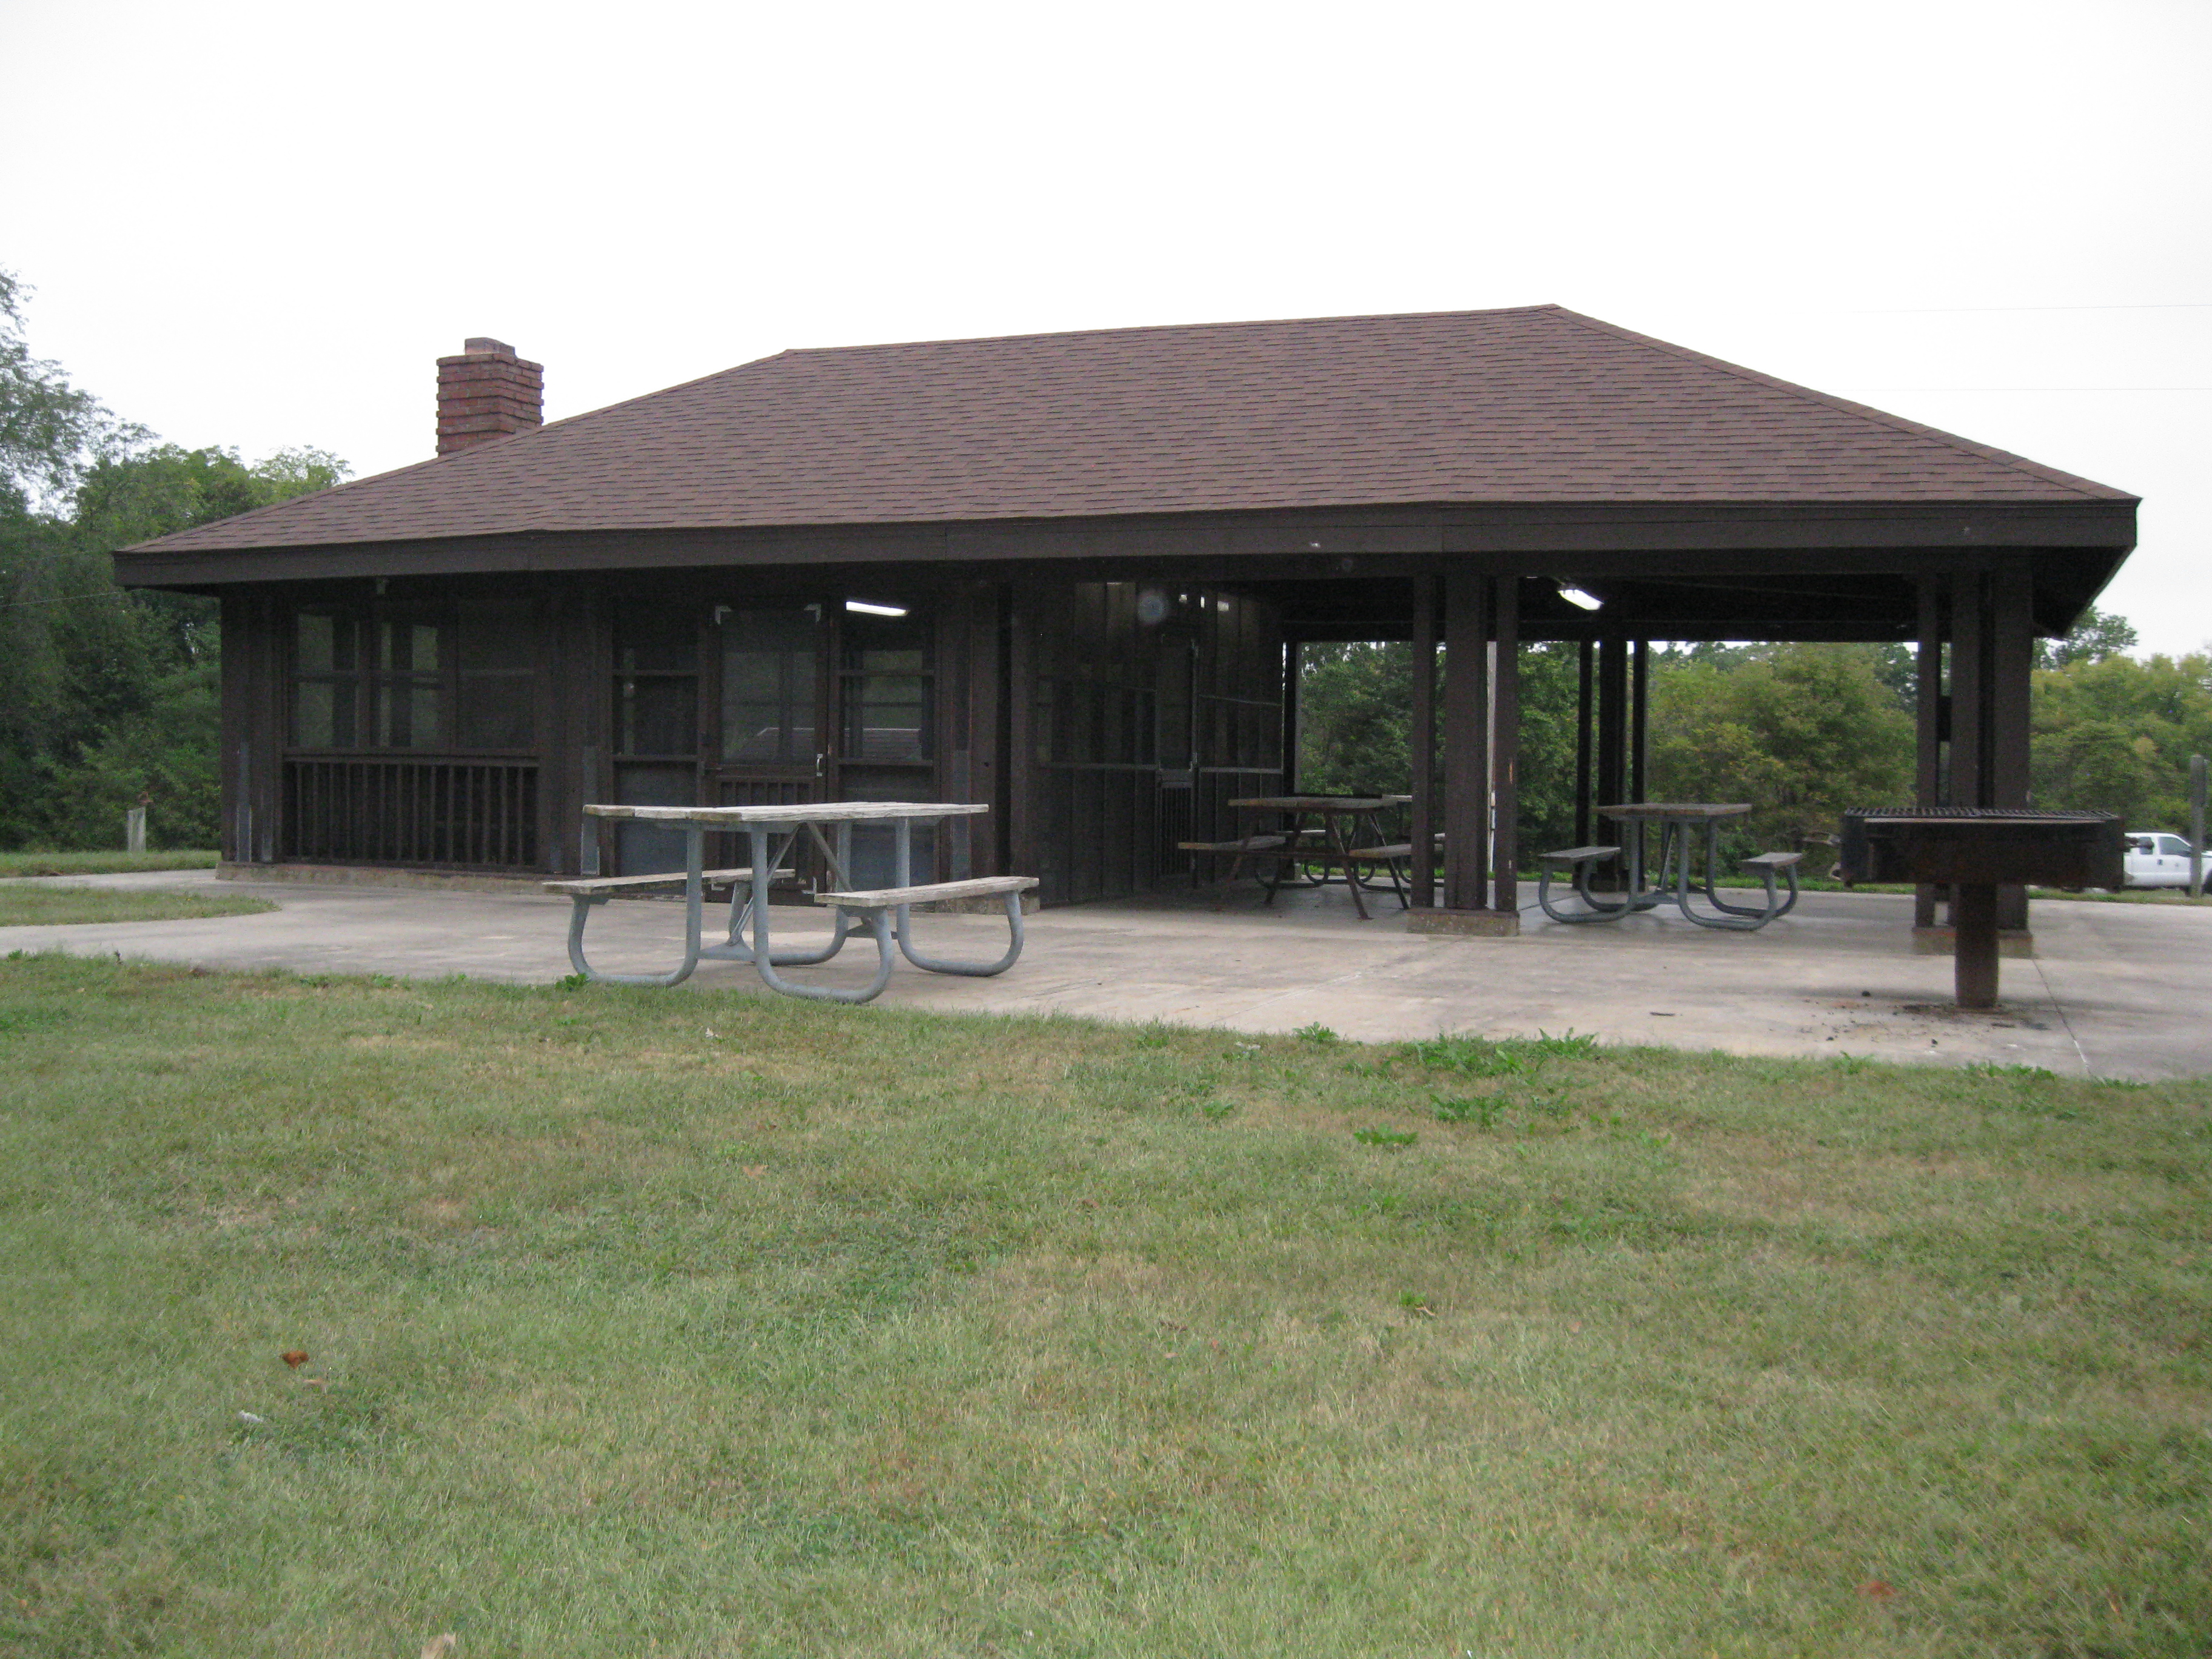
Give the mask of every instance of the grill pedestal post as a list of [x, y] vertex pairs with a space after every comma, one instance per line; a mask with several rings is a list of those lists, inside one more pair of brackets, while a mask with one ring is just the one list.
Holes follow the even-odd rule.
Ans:
[[1971, 1009], [1995, 1009], [1998, 1000], [1999, 968], [1996, 886], [1988, 884], [1960, 884], [1954, 890], [1954, 991], [1958, 1006]]

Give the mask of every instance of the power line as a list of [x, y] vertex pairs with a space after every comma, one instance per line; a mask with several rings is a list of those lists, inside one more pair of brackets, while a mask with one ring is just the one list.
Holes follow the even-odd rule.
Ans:
[[1849, 308], [1842, 314], [1947, 314], [2140, 310], [2212, 309], [2212, 302], [2172, 302], [2169, 303], [2046, 306]]
[[112, 588], [106, 590], [94, 590], [70, 595], [56, 596], [45, 599], [0, 602], [0, 610], [11, 609], [67, 603], [81, 599], [105, 597], [127, 598], [132, 597], [123, 589]]

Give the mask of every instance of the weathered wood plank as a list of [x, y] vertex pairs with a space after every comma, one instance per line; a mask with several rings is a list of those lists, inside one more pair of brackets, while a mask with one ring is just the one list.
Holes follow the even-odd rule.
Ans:
[[[619, 895], [645, 891], [655, 887], [682, 889], [687, 879], [684, 872], [632, 876], [550, 881], [541, 884], [546, 891], [567, 895], [600, 893]], [[702, 872], [702, 885], [725, 887], [751, 881], [753, 871], [748, 866]], [[793, 880], [795, 872], [789, 868], [775, 871], [772, 879]]]
[[848, 892], [828, 892], [817, 895], [818, 903], [857, 908], [874, 908], [1028, 891], [1039, 884], [1037, 877], [1000, 876], [883, 890]]

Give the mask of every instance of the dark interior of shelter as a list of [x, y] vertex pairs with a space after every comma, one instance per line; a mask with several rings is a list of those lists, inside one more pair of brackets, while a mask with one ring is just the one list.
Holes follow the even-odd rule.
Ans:
[[[1040, 876], [1048, 904], [1130, 894], [1185, 867], [1175, 843], [1237, 833], [1226, 801], [1284, 786], [1285, 636], [1277, 603], [1218, 587], [1129, 581], [937, 587], [872, 572], [860, 587], [823, 581], [777, 593], [688, 574], [617, 587], [586, 579], [522, 599], [488, 590], [410, 596], [403, 586], [230, 601], [224, 623], [234, 652], [281, 661], [282, 698], [240, 735], [241, 764], [264, 743], [276, 773], [258, 817], [251, 793], [232, 815], [233, 856], [252, 860], [561, 874], [577, 869], [583, 803], [757, 805], [817, 799], [1004, 800], [1007, 807], [941, 850], [926, 839], [916, 850], [951, 879], [1019, 866]], [[602, 867], [629, 874], [682, 867], [681, 833], [629, 822], [606, 828]], [[860, 831], [855, 878], [887, 878], [889, 850]]]

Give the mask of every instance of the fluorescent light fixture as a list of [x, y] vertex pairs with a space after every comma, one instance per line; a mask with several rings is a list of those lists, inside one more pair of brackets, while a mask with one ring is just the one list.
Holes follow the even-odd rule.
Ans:
[[908, 614], [908, 608], [848, 599], [844, 603], [845, 611], [867, 615], [890, 617], [902, 617]]
[[1558, 587], [1560, 596], [1574, 605], [1587, 611], [1595, 611], [1601, 608], [1603, 602], [1577, 586], [1562, 584]]

